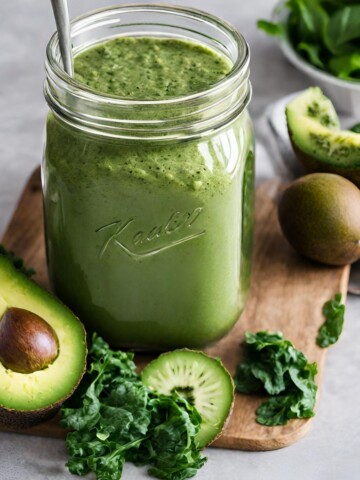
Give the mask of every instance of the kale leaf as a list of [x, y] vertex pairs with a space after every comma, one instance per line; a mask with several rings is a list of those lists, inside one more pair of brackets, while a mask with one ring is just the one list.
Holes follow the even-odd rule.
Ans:
[[20, 259], [22, 258], [16, 256], [14, 252], [12, 251], [7, 250], [1, 243], [0, 245], [0, 255], [4, 256], [5, 257], [12, 263], [14, 267], [20, 271], [28, 277], [30, 277], [36, 273], [34, 269], [32, 268], [27, 268], [24, 263], [23, 259]]
[[161, 479], [182, 480], [194, 476], [207, 460], [201, 457], [195, 443], [195, 435], [199, 431], [201, 423], [201, 415], [182, 397], [176, 393], [172, 396], [164, 395], [151, 395], [152, 415], [147, 437], [141, 444], [139, 449], [130, 452], [129, 459], [137, 465], [150, 464], [149, 474]]
[[337, 342], [341, 334], [343, 328], [344, 320], [345, 309], [345, 305], [341, 303], [341, 293], [338, 293], [334, 298], [326, 302], [323, 307], [323, 314], [325, 318], [325, 322], [323, 324], [320, 328], [316, 341], [321, 348], [325, 348]]
[[206, 458], [202, 457], [195, 439], [201, 424], [201, 418], [196, 409], [177, 393], [170, 395], [161, 395], [147, 389], [136, 372], [132, 353], [111, 350], [106, 342], [95, 334], [89, 352], [89, 368], [79, 388], [62, 409], [61, 426], [72, 430], [67, 436], [66, 442], [69, 454], [68, 467], [71, 473], [83, 476], [90, 472], [95, 472], [97, 480], [120, 480], [124, 463], [130, 461], [137, 465], [149, 465], [149, 475], [166, 480], [184, 480], [195, 475], [198, 469], [204, 465]]
[[346, 80], [360, 80], [360, 6], [358, 0], [287, 0], [285, 7], [289, 13], [286, 22], [275, 23], [260, 19], [257, 24], [258, 28], [270, 35], [276, 35], [288, 39], [299, 54], [313, 65]]
[[241, 393], [268, 393], [271, 397], [257, 409], [257, 422], [266, 426], [285, 425], [289, 419], [298, 418], [308, 418], [313, 416], [316, 399], [317, 387], [314, 380], [317, 373], [317, 363], [310, 364], [304, 354], [296, 349], [290, 341], [285, 339], [281, 332], [270, 333], [266, 331], [261, 331], [255, 334], [249, 332], [245, 332], [245, 358], [237, 367], [235, 378], [236, 390]]

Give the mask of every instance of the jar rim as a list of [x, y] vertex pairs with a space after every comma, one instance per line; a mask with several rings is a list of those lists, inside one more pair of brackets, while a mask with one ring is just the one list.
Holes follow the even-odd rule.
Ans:
[[47, 44], [46, 53], [46, 64], [50, 67], [57, 77], [77, 91], [77, 95], [92, 101], [102, 101], [115, 106], [125, 106], [130, 107], [134, 105], [155, 106], [171, 106], [180, 102], [182, 103], [192, 102], [206, 95], [216, 94], [220, 88], [221, 89], [232, 83], [237, 76], [249, 65], [250, 55], [248, 44], [239, 31], [228, 22], [215, 15], [211, 14], [200, 9], [175, 5], [155, 3], [151, 4], [139, 3], [134, 4], [127, 4], [105, 7], [89, 11], [75, 18], [71, 22], [71, 28], [72, 36], [83, 30], [89, 23], [89, 21], [93, 22], [98, 17], [102, 17], [105, 13], [109, 15], [121, 12], [128, 13], [132, 11], [140, 11], [167, 12], [172, 14], [186, 16], [202, 20], [209, 21], [212, 25], [216, 25], [219, 29], [231, 35], [232, 39], [237, 43], [238, 51], [242, 53], [233, 64], [231, 70], [220, 80], [206, 89], [189, 94], [158, 100], [141, 100], [125, 98], [114, 95], [99, 92], [78, 81], [67, 73], [64, 69], [60, 59], [55, 57], [55, 53], [59, 47], [58, 32], [54, 33]]
[[216, 83], [201, 91], [165, 99], [140, 100], [120, 97], [97, 91], [69, 76], [63, 69], [57, 32], [52, 36], [46, 50], [44, 95], [51, 110], [62, 121], [85, 132], [112, 138], [155, 140], [189, 139], [209, 134], [213, 130], [221, 128], [236, 118], [247, 106], [251, 97], [251, 88], [249, 77], [250, 50], [243, 36], [229, 23], [211, 14], [192, 8], [162, 4], [128, 4], [92, 10], [71, 21], [71, 34], [74, 46], [74, 55], [102, 42], [121, 36], [151, 36], [167, 38], [178, 38], [203, 43], [231, 60], [232, 66], [231, 71]]

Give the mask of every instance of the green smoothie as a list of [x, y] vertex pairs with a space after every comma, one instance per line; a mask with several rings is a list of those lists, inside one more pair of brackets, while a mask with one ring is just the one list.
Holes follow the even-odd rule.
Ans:
[[[139, 140], [104, 139], [100, 135], [86, 134], [49, 113], [44, 167], [47, 252], [51, 281], [56, 294], [75, 311], [90, 330], [96, 330], [115, 346], [151, 349], [165, 349], [181, 346], [198, 347], [222, 337], [235, 323], [243, 308], [248, 287], [252, 220], [253, 166], [251, 126], [248, 115], [244, 113], [225, 128], [196, 140], [163, 142], [143, 142]], [[144, 37], [119, 37], [80, 53], [75, 60], [76, 79], [92, 90], [118, 97], [140, 100], [156, 100], [177, 97], [204, 90], [224, 78], [231, 68], [229, 61], [207, 47], [187, 41]]]
[[76, 80], [101, 93], [105, 93], [124, 98], [140, 100], [160, 100], [182, 96], [205, 90], [226, 76], [231, 69], [232, 65], [225, 57], [220, 56], [214, 51], [200, 44], [176, 39], [159, 39], [152, 37], [120, 37], [89, 49], [77, 56], [75, 63]]

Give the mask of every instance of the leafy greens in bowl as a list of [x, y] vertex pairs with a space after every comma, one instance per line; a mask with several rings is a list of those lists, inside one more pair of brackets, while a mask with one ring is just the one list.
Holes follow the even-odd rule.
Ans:
[[[262, 20], [258, 21], [258, 27], [269, 34], [274, 35], [287, 36], [295, 50], [305, 59], [316, 67], [331, 73], [341, 79], [360, 82], [360, 0], [288, 0], [277, 7], [275, 14], [275, 23]], [[281, 11], [285, 9], [288, 14], [284, 17]]]
[[258, 20], [258, 27], [268, 34], [279, 38], [281, 47], [288, 60], [314, 80], [334, 101], [337, 108], [344, 112], [360, 115], [360, 0], [288, 0], [279, 2], [274, 11], [272, 21]]

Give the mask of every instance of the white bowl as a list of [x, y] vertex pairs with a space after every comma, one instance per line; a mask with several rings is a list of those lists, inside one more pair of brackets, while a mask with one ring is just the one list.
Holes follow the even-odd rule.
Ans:
[[[320, 87], [326, 95], [330, 97], [334, 104], [337, 110], [346, 114], [356, 117], [360, 121], [360, 82], [343, 80], [337, 77], [315, 67], [300, 56], [295, 50], [291, 43], [289, 37], [280, 37], [280, 46], [285, 57], [297, 68], [302, 71], [312, 80], [314, 84]], [[281, 1], [276, 6], [273, 13], [273, 21], [279, 23], [286, 23], [289, 15], [288, 9], [285, 6], [285, 2]]]

